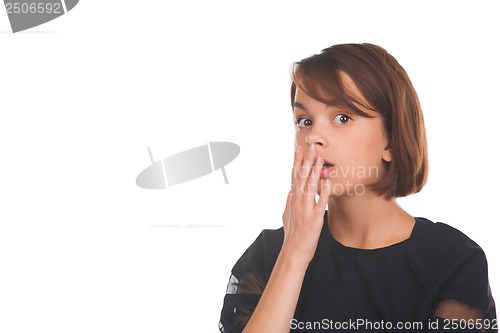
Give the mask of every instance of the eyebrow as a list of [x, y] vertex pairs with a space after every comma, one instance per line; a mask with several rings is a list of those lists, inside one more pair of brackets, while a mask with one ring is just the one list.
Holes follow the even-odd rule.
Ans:
[[307, 108], [302, 104], [298, 102], [294, 102], [293, 104], [293, 108], [297, 108], [302, 109], [302, 110], [307, 111]]

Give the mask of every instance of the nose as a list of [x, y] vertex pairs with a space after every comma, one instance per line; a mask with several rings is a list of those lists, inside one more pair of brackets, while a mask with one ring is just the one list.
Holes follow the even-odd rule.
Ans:
[[309, 146], [314, 144], [314, 145], [323, 147], [324, 149], [327, 145], [327, 140], [323, 134], [317, 130], [312, 130], [305, 138], [306, 142]]

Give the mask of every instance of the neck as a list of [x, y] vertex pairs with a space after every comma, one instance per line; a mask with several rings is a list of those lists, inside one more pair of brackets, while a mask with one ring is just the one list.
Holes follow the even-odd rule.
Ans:
[[329, 229], [336, 240], [345, 246], [364, 249], [372, 249], [384, 247], [400, 242], [410, 237], [415, 222], [414, 218], [400, 207], [394, 198], [388, 200], [371, 192], [367, 192], [361, 196], [352, 196], [330, 197], [328, 207], [328, 223]]

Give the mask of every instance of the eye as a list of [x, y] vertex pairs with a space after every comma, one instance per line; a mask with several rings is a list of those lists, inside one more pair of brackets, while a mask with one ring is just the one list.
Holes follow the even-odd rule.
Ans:
[[349, 122], [352, 118], [344, 114], [339, 114], [334, 118], [334, 122], [340, 124], [345, 124]]
[[310, 119], [304, 118], [300, 118], [295, 122], [295, 126], [296, 125], [300, 127], [304, 127], [309, 126], [313, 123], [312, 122]]

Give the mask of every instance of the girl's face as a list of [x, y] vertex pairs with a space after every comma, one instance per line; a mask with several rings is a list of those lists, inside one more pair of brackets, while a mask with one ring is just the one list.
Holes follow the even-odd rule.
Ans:
[[[376, 184], [385, 173], [383, 161], [390, 162], [392, 157], [390, 150], [385, 148], [389, 144], [381, 115], [360, 105], [358, 107], [375, 118], [363, 117], [348, 109], [324, 104], [311, 98], [304, 91], [297, 87], [295, 96], [293, 112], [296, 134], [296, 144], [301, 146], [306, 152], [310, 145], [314, 144], [318, 155], [323, 158], [326, 166], [322, 169], [319, 187], [326, 178], [330, 179], [331, 196], [356, 195], [362, 195], [369, 191], [366, 185]], [[365, 103], [364, 98], [350, 77], [341, 71], [341, 78], [347, 90], [357, 99]]]

